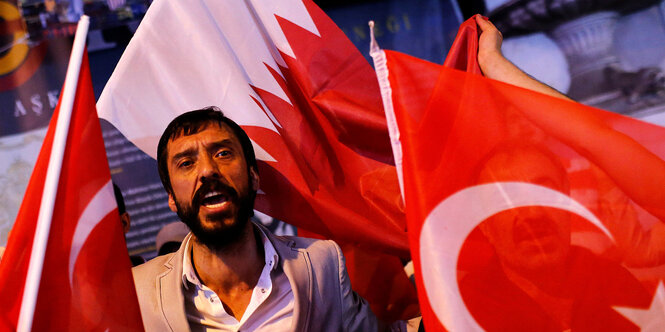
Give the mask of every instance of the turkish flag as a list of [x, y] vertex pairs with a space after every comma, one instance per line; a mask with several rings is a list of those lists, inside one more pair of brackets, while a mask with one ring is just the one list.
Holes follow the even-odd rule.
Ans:
[[[131, 266], [117, 209], [99, 121], [95, 109], [95, 101], [86, 54], [81, 67], [57, 192], [32, 327], [32, 331], [142, 331], [143, 327], [136, 293], [131, 273]], [[0, 265], [0, 331], [16, 330], [26, 279], [35, 230], [60, 107], [60, 102], [56, 108]]]
[[665, 291], [662, 281], [665, 276], [665, 144], [665, 129], [630, 118], [488, 79], [479, 75], [476, 57], [478, 31], [472, 19], [463, 24], [447, 64], [458, 69], [437, 65], [394, 52], [384, 51], [389, 76], [379, 68], [378, 75], [384, 78], [382, 88], [390, 87], [389, 104], [394, 110], [401, 142], [405, 198], [410, 243], [416, 271], [418, 293], [427, 330], [471, 331], [484, 329], [490, 331], [634, 331], [665, 327]]

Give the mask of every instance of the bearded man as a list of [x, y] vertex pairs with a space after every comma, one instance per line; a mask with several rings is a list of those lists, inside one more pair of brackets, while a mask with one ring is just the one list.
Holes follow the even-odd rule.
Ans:
[[351, 289], [343, 255], [335, 242], [291, 237], [277, 237], [261, 226], [250, 221], [259, 181], [257, 164], [251, 143], [245, 132], [218, 109], [212, 107], [181, 114], [170, 123], [161, 137], [158, 147], [158, 165], [160, 177], [168, 195], [168, 205], [191, 230], [177, 252], [158, 257], [133, 270], [143, 321], [147, 331], [376, 331], [378, 324], [367, 303]]

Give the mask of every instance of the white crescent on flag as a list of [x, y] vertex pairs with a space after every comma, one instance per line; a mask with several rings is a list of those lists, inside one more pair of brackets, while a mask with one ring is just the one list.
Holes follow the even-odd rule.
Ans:
[[[279, 66], [286, 66], [278, 50], [290, 57], [296, 57], [278, 21], [280, 17], [318, 36], [319, 32], [305, 6], [301, 0], [276, 1], [268, 0], [226, 1], [201, 0], [183, 1], [163, 1], [153, 3], [120, 60], [97, 103], [99, 116], [109, 121], [131, 141], [147, 154], [155, 159], [158, 139], [167, 125], [174, 117], [187, 111], [213, 105], [218, 106], [231, 118], [242, 126], [259, 126], [277, 132], [275, 125], [281, 126], [254, 89], [264, 90], [288, 103], [292, 102], [273, 75], [271, 69], [284, 78]], [[258, 160], [275, 161], [273, 157], [253, 142]]]
[[430, 305], [440, 321], [447, 329], [457, 331], [483, 331], [466, 308], [460, 293], [459, 287], [449, 287], [457, 284], [457, 269], [459, 254], [466, 239], [473, 229], [486, 219], [502, 211], [527, 206], [541, 206], [557, 208], [579, 215], [600, 229], [612, 240], [611, 234], [594, 214], [585, 207], [570, 197], [560, 192], [538, 185], [520, 182], [496, 182], [466, 188], [450, 196], [438, 204], [425, 219], [420, 235], [420, 256], [422, 277], [428, 298], [437, 300], [430, 301]]
[[77, 225], [73, 236], [69, 259], [69, 277], [70, 287], [73, 283], [73, 275], [74, 267], [80, 251], [93, 229], [102, 221], [105, 216], [117, 207], [113, 189], [112, 182], [109, 180], [92, 198], [87, 205], [76, 224]]

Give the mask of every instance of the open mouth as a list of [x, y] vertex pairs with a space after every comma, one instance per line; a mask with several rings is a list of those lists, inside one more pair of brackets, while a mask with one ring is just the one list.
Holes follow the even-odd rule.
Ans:
[[556, 227], [553, 223], [557, 222], [544, 218], [526, 219], [513, 227], [513, 238], [516, 243], [543, 240], [549, 237], [557, 237]]
[[228, 197], [224, 194], [222, 192], [216, 191], [211, 191], [205, 195], [200, 204], [208, 208], [216, 208], [221, 207], [224, 203], [228, 201]]

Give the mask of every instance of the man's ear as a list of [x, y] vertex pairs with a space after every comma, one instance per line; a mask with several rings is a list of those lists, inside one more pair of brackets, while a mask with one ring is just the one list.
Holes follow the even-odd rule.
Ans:
[[492, 228], [488, 225], [488, 221], [486, 220], [482, 222], [477, 226], [483, 235], [492, 246], [494, 246], [496, 242], [495, 234], [493, 232]]
[[258, 191], [260, 182], [259, 180], [259, 176], [254, 167], [250, 167], [250, 179], [253, 191]]
[[120, 215], [120, 217], [123, 227], [123, 231], [126, 235], [130, 229], [131, 221], [130, 216], [128, 212], [124, 212], [124, 213]]
[[168, 203], [169, 207], [173, 212], [177, 212], [177, 208], [175, 200], [173, 194], [169, 193], [168, 196]]

